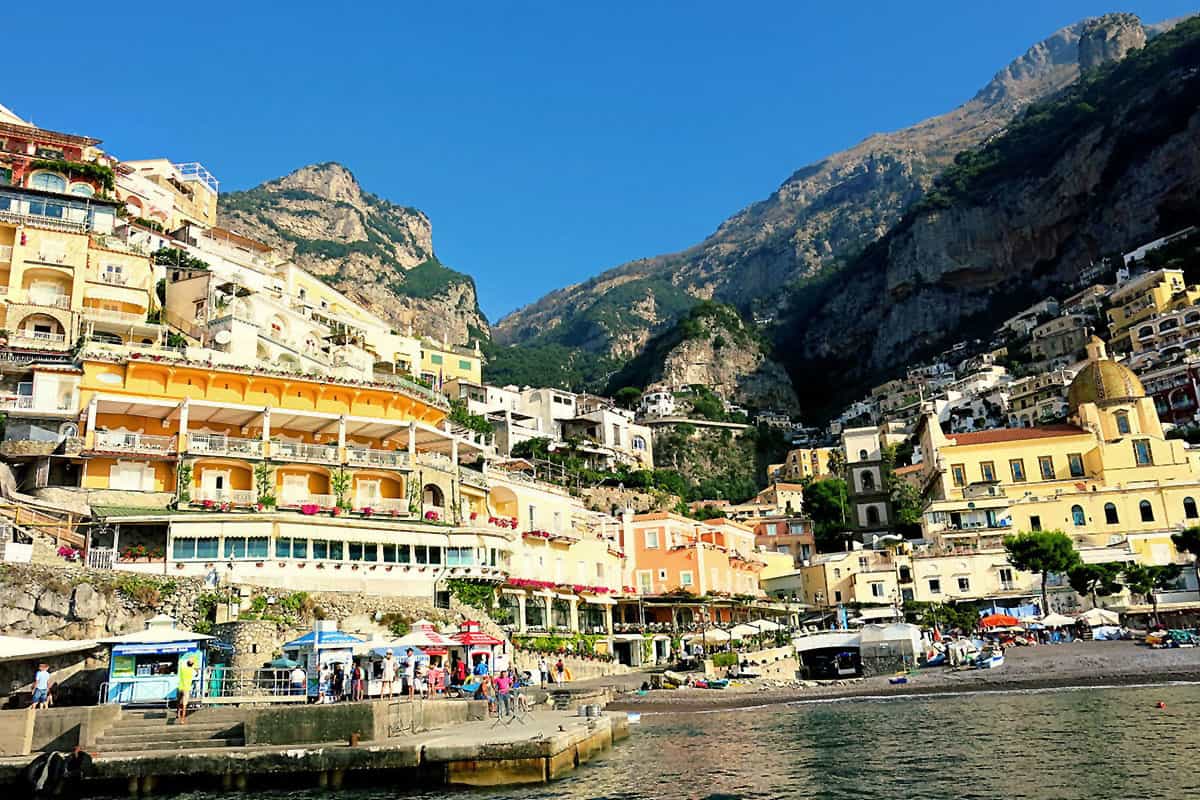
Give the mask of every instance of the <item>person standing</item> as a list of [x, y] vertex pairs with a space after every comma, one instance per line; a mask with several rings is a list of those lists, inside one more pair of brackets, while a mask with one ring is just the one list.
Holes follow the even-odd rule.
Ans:
[[291, 671], [290, 676], [291, 694], [295, 696], [301, 696], [307, 693], [307, 675], [304, 669], [298, 665]]
[[185, 662], [179, 667], [178, 678], [178, 694], [177, 719], [179, 724], [185, 724], [188, 712], [187, 706], [195, 677], [195, 660], [189, 656]]
[[539, 659], [538, 665], [540, 688], [545, 689], [550, 677], [550, 671], [549, 664], [545, 656], [543, 654]]
[[456, 684], [460, 686], [464, 685], [466, 683], [467, 673], [466, 662], [460, 659], [455, 661], [454, 668], [454, 679]]
[[318, 702], [323, 704], [327, 702], [331, 687], [331, 682], [332, 674], [327, 664], [322, 664], [319, 671], [318, 688]]
[[404, 681], [410, 701], [414, 698], [415, 682], [415, 660], [413, 651], [410, 647], [406, 653], [406, 658], [403, 663], [404, 675]]
[[555, 675], [556, 683], [561, 686], [565, 683], [565, 673], [566, 669], [563, 659], [559, 657], [555, 665]]
[[396, 677], [397, 667], [396, 662], [393, 657], [393, 651], [389, 649], [386, 652], [382, 665], [381, 690], [381, 696], [390, 697], [394, 696], [394, 682]]
[[345, 683], [346, 675], [343, 663], [339, 662], [334, 665], [332, 680], [332, 694], [333, 702], [338, 702], [344, 699], [345, 693]]
[[510, 693], [512, 686], [512, 680], [507, 672], [500, 672], [494, 680], [496, 694], [497, 715], [501, 717], [511, 716], [510, 697]]
[[365, 675], [364, 670], [361, 664], [355, 664], [352, 670], [352, 689], [351, 694], [354, 701], [358, 702], [363, 700], [365, 696]]
[[40, 663], [34, 677], [32, 699], [31, 707], [35, 709], [43, 709], [48, 707], [49, 703], [49, 692], [51, 675], [47, 663]]

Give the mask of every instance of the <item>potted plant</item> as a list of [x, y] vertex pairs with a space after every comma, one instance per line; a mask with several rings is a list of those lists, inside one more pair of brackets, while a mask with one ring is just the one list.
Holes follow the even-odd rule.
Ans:
[[368, 518], [373, 516], [374, 512], [373, 508], [369, 506], [361, 508], [360, 512], [363, 516]]

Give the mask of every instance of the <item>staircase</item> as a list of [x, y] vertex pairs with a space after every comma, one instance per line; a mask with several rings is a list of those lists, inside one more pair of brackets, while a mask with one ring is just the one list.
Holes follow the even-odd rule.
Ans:
[[96, 740], [94, 751], [99, 753], [136, 752], [151, 750], [192, 750], [244, 746], [244, 732], [240, 712], [236, 709], [204, 709], [189, 714], [186, 724], [177, 724], [174, 711], [153, 710], [149, 711], [124, 711], [120, 719]]

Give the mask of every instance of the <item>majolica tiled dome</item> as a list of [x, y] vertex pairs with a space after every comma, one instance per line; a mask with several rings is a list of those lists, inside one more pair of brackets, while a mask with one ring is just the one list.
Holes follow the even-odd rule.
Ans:
[[1145, 396], [1145, 390], [1140, 380], [1129, 368], [1108, 358], [1103, 342], [1094, 336], [1088, 347], [1089, 361], [1074, 378], [1068, 390], [1068, 400], [1071, 411], [1076, 411], [1081, 403], [1094, 403], [1101, 406], [1134, 400]]

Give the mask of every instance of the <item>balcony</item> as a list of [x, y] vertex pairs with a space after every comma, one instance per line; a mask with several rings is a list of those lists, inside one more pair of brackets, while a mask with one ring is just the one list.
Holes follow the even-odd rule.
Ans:
[[284, 491], [281, 496], [278, 504], [282, 507], [293, 507], [314, 506], [319, 509], [328, 509], [334, 507], [335, 497], [331, 494], [292, 493]]
[[354, 509], [361, 512], [365, 509], [371, 509], [372, 515], [399, 517], [410, 517], [410, 510], [408, 500], [401, 498], [364, 497], [356, 497], [353, 505]]
[[97, 322], [105, 322], [125, 326], [156, 326], [146, 321], [145, 314], [139, 314], [105, 309], [86, 307], [83, 315], [89, 320]]
[[34, 398], [31, 396], [7, 396], [0, 399], [0, 410], [10, 411], [13, 410], [30, 410], [34, 408]]
[[347, 452], [347, 463], [353, 466], [364, 467], [380, 467], [392, 469], [405, 469], [409, 467], [407, 451], [385, 450], [357, 447], [348, 447]]
[[17, 294], [10, 297], [10, 302], [22, 302], [27, 305], [68, 310], [71, 308], [71, 295], [65, 294], [37, 291], [25, 291], [23, 295]]
[[175, 436], [159, 436], [136, 433], [112, 432], [96, 432], [93, 450], [141, 453], [153, 455], [174, 456], [177, 452]]
[[188, 441], [188, 453], [196, 455], [225, 456], [231, 456], [251, 458], [262, 458], [263, 444], [260, 439], [251, 439], [209, 434], [189, 434]]
[[111, 285], [124, 286], [128, 284], [129, 280], [128, 276], [118, 272], [102, 272], [99, 276], [102, 283]]
[[454, 462], [448, 457], [440, 453], [424, 452], [418, 454], [418, 463], [422, 465], [448, 472], [454, 472]]
[[271, 442], [271, 456], [279, 460], [284, 460], [331, 464], [338, 464], [338, 447], [334, 445], [325, 445], [298, 443], [275, 440]]
[[52, 349], [64, 349], [67, 345], [67, 336], [63, 333], [57, 333], [34, 331], [15, 331], [9, 338], [10, 344], [20, 347], [26, 347]]
[[194, 502], [202, 503], [211, 503], [219, 505], [227, 503], [233, 506], [251, 506], [257, 503], [257, 494], [252, 490], [236, 490], [209, 488], [200, 488], [195, 492]]
[[488, 487], [488, 482], [486, 476], [479, 472], [471, 469], [462, 468], [460, 471], [460, 480], [463, 484], [477, 488], [486, 490]]

